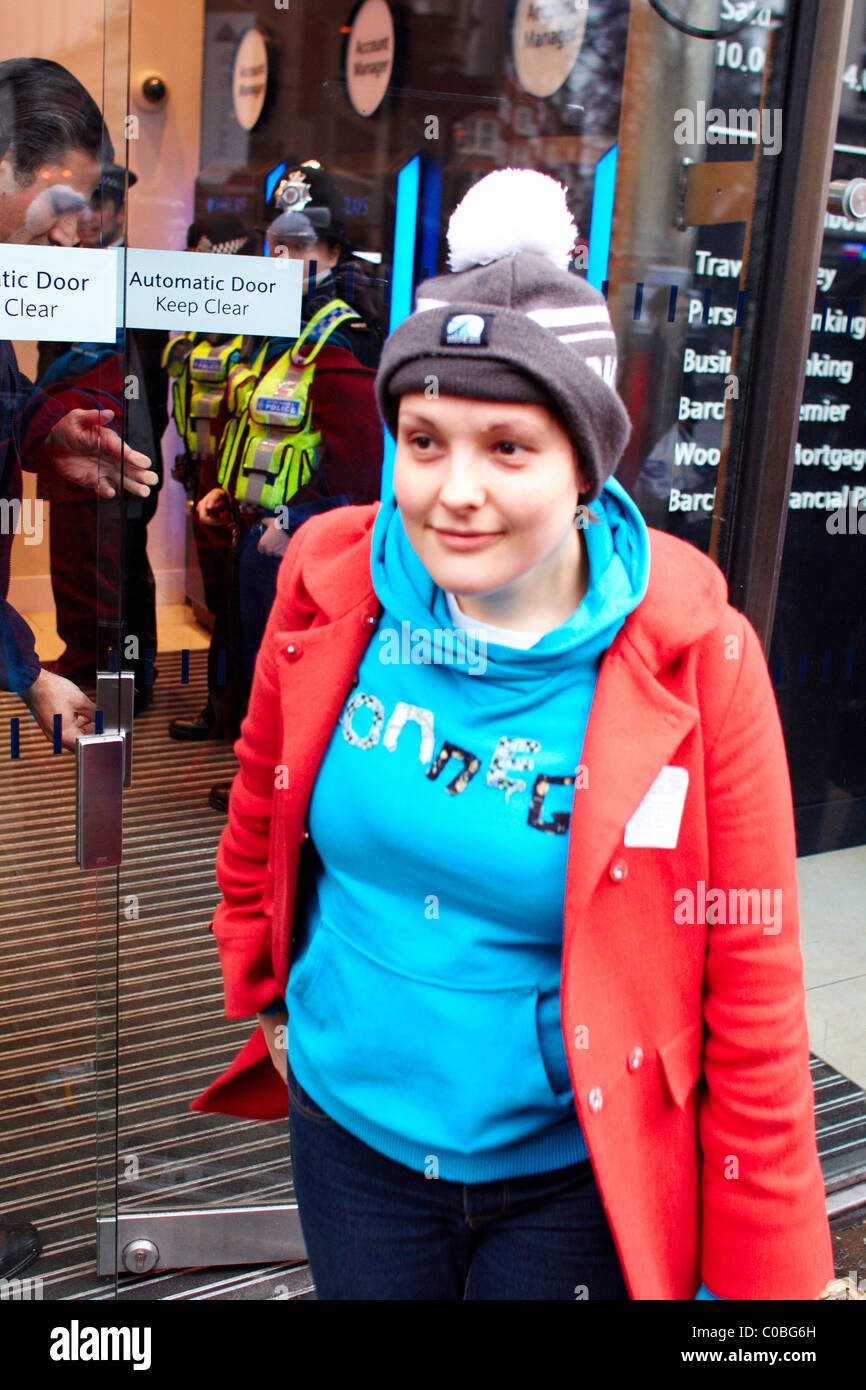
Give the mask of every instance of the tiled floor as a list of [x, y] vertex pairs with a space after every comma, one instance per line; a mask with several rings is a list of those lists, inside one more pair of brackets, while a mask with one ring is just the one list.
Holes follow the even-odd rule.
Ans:
[[798, 859], [798, 870], [807, 1007], [812, 1051], [866, 1090], [866, 881], [866, 845]]
[[[210, 638], [209, 633], [197, 623], [188, 605], [163, 605], [157, 611], [158, 649], [166, 652], [186, 649], [193, 651], [207, 648]], [[46, 612], [26, 613], [22, 615], [33, 630], [37, 639], [37, 648], [40, 658], [45, 661], [57, 659], [64, 651], [64, 644], [57, 635], [54, 611]]]

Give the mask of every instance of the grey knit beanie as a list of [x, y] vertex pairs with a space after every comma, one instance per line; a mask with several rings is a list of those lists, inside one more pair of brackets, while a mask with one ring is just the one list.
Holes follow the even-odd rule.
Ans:
[[616, 389], [616, 343], [604, 297], [566, 268], [576, 233], [561, 184], [535, 171], [510, 169], [492, 173], [471, 188], [451, 218], [448, 235], [452, 273], [426, 281], [417, 290], [415, 311], [395, 329], [385, 344], [376, 381], [378, 404], [389, 430], [396, 438], [399, 397], [409, 392], [545, 404], [556, 409], [571, 437], [589, 486], [580, 498], [585, 504], [594, 500], [618, 463], [630, 433], [630, 421]]

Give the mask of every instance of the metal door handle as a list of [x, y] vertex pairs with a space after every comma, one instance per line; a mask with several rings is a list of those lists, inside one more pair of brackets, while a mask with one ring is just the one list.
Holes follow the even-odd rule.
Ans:
[[122, 858], [122, 813], [125, 737], [119, 733], [83, 735], [76, 740], [76, 860], [81, 869], [105, 868], [120, 865]]
[[80, 736], [76, 742], [76, 860], [81, 869], [94, 869], [118, 866], [122, 861], [122, 826], [123, 788], [131, 784], [133, 727], [134, 672], [101, 672], [97, 673], [96, 706], [102, 717], [102, 731], [96, 734]]
[[134, 691], [134, 675], [132, 671], [113, 672], [97, 671], [96, 705], [103, 713], [103, 734], [121, 733], [125, 739], [123, 787], [131, 786], [133, 745]]

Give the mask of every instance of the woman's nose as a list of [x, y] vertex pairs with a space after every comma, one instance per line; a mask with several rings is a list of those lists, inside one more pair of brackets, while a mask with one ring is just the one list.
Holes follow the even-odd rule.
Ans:
[[480, 506], [484, 499], [483, 487], [477, 472], [471, 461], [461, 457], [453, 458], [440, 488], [439, 498], [442, 504], [456, 510], [470, 506]]

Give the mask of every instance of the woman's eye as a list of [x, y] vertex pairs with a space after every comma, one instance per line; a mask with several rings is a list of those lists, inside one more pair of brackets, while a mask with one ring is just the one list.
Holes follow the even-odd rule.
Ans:
[[422, 434], [415, 434], [410, 437], [410, 442], [412, 446], [423, 451], [432, 446], [433, 442], [432, 437]]
[[501, 440], [493, 447], [504, 456], [510, 458], [515, 458], [521, 453], [521, 446], [513, 440]]

